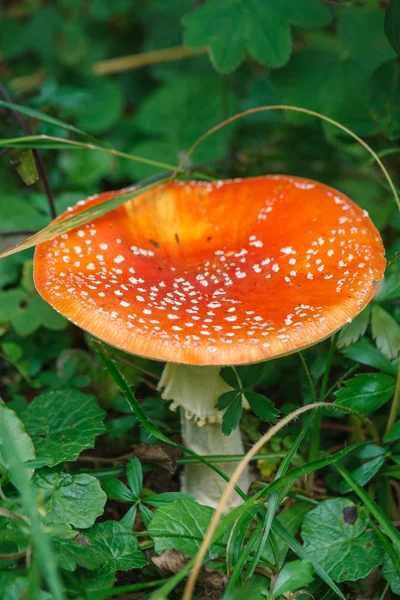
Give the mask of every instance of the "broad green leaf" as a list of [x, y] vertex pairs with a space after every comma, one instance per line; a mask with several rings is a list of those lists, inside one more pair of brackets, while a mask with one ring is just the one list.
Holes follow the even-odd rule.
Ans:
[[[0, 398], [0, 418], [12, 438], [21, 458], [24, 462], [35, 459], [35, 449], [33, 443], [24, 426], [24, 424], [15, 413]], [[0, 473], [6, 473], [13, 484], [16, 485], [16, 481], [10, 464], [3, 457], [1, 453], [3, 442], [0, 434]], [[34, 471], [27, 471], [31, 477]]]
[[350, 501], [344, 498], [337, 498], [322, 502], [305, 516], [302, 529], [302, 535], [305, 551], [314, 556], [335, 582], [354, 581], [366, 577], [371, 570], [382, 563], [383, 557], [383, 550], [374, 532], [366, 532], [368, 521], [368, 516], [365, 512]]
[[[29, 579], [16, 573], [4, 571], [0, 571], [0, 596], [2, 600], [18, 600], [22, 598], [27, 598], [27, 593], [30, 586]], [[39, 590], [34, 600], [52, 600], [52, 596], [47, 592]]]
[[100, 180], [111, 174], [114, 167], [114, 161], [111, 155], [107, 154], [94, 152], [88, 149], [85, 149], [78, 152], [71, 152], [67, 150], [60, 155], [59, 160], [59, 166], [61, 170], [71, 183], [82, 189], [91, 189], [98, 184]]
[[208, 0], [185, 18], [183, 23], [186, 27], [184, 41], [187, 46], [193, 48], [208, 47], [211, 59], [216, 69], [223, 73], [231, 72], [241, 63], [247, 53], [254, 59], [271, 67], [279, 67], [286, 63], [292, 50], [292, 44], [290, 26], [294, 25], [302, 27], [317, 27], [325, 25], [330, 21], [330, 12], [318, 0], [303, 0], [301, 7], [296, 0], [281, 0], [278, 4], [272, 0]]
[[87, 528], [93, 525], [97, 517], [103, 513], [106, 500], [106, 495], [102, 489], [98, 479], [88, 474], [79, 474], [75, 475], [64, 473], [55, 473], [41, 469], [34, 477], [32, 481], [33, 489], [38, 497], [44, 497], [43, 509], [45, 513], [44, 519], [47, 524], [58, 524], [80, 528]]
[[116, 521], [106, 521], [94, 525], [90, 530], [85, 530], [84, 535], [79, 535], [73, 540], [65, 540], [60, 545], [61, 556], [66, 567], [70, 570], [74, 570], [77, 563], [89, 569], [95, 569], [101, 566], [102, 570], [107, 569], [119, 571], [128, 571], [142, 568], [147, 561], [139, 546], [138, 540], [128, 528]]
[[145, 503], [157, 508], [166, 504], [173, 502], [177, 500], [181, 500], [196, 501], [194, 497], [189, 494], [182, 492], [166, 492], [155, 495], [147, 496], [143, 499]]
[[240, 388], [240, 381], [238, 381], [238, 377], [236, 375], [235, 370], [231, 367], [223, 367], [220, 371], [220, 375], [225, 382], [229, 385], [235, 390], [241, 389]]
[[98, 77], [90, 81], [85, 90], [88, 95], [88, 102], [90, 106], [90, 110], [87, 109], [88, 104], [80, 104], [70, 115], [74, 117], [79, 128], [97, 135], [106, 131], [116, 124], [121, 117], [123, 108], [123, 101], [121, 87], [118, 83], [110, 79]]
[[382, 574], [385, 580], [389, 582], [390, 588], [395, 595], [400, 596], [400, 577], [397, 573], [392, 562], [387, 554], [385, 554], [384, 561], [383, 569], [382, 570]]
[[82, 450], [93, 447], [96, 436], [104, 432], [103, 419], [105, 412], [98, 407], [95, 397], [83, 394], [74, 388], [67, 388], [62, 390], [55, 390], [46, 392], [35, 398], [22, 414], [22, 420], [33, 440], [38, 458], [47, 459], [47, 464], [53, 466], [62, 462], [75, 460]]
[[376, 410], [390, 400], [393, 395], [395, 387], [395, 379], [389, 376], [381, 373], [370, 373], [368, 374], [360, 374], [345, 382], [344, 387], [335, 392], [335, 403], [338, 405], [348, 407], [361, 413], [371, 412]]
[[384, 62], [373, 74], [370, 83], [370, 111], [374, 119], [378, 124], [388, 139], [395, 140], [400, 137], [400, 110], [399, 106], [400, 98], [400, 66], [397, 59]]
[[295, 561], [287, 562], [280, 571], [274, 585], [272, 595], [274, 599], [288, 592], [292, 593], [296, 591], [300, 588], [304, 589], [309, 584], [314, 580], [313, 574], [314, 570], [311, 564], [304, 561], [297, 560]]
[[[195, 555], [199, 548], [212, 517], [215, 509], [186, 500], [178, 500], [157, 509], [151, 522], [148, 529], [150, 537], [154, 540], [155, 551], [160, 554], [165, 550], [175, 549], [191, 556]], [[209, 549], [208, 553], [209, 557], [223, 556], [225, 551], [225, 546], [222, 542], [218, 542]]]
[[391, 315], [378, 305], [374, 305], [372, 309], [372, 334], [380, 351], [390, 360], [396, 359], [400, 351], [400, 326]]
[[386, 11], [384, 25], [386, 35], [391, 45], [397, 54], [400, 54], [400, 4], [399, 0], [389, 0], [389, 4]]
[[381, 302], [386, 302], [384, 301], [395, 299], [400, 297], [400, 278], [398, 273], [393, 273], [384, 278], [383, 285], [377, 296], [377, 300]]
[[348, 347], [343, 349], [342, 348], [342, 353], [348, 358], [354, 361], [383, 371], [391, 375], [396, 376], [397, 368], [372, 344], [365, 338]]
[[128, 482], [134, 498], [137, 499], [139, 498], [143, 483], [143, 475], [141, 463], [137, 457], [133, 457], [128, 461], [127, 470], [126, 468]]
[[242, 383], [242, 387], [245, 388], [255, 385], [262, 376], [265, 370], [266, 364], [263, 362], [262, 362], [249, 365], [246, 367], [238, 367], [238, 371], [240, 379]]
[[337, 342], [337, 347], [340, 348], [347, 347], [356, 342], [364, 335], [368, 327], [369, 322], [371, 313], [372, 312], [369, 306], [361, 312], [353, 321], [341, 329]]
[[279, 410], [275, 406], [271, 400], [261, 394], [245, 391], [244, 390], [243, 394], [248, 402], [249, 402], [250, 406], [254, 413], [262, 419], [271, 422], [275, 422], [279, 416]]
[[383, 439], [384, 443], [390, 443], [396, 441], [400, 438], [400, 421], [397, 421], [393, 426], [391, 430], [385, 435]]
[[346, 8], [341, 15], [338, 26], [338, 36], [343, 46], [344, 51], [370, 72], [387, 60], [391, 59], [394, 55], [393, 51], [385, 37], [384, 26], [383, 28], [385, 13], [375, 2], [370, 2], [363, 5], [357, 4]]

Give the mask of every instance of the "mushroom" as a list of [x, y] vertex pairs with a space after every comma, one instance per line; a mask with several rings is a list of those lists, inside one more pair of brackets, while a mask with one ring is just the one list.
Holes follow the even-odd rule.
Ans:
[[[220, 429], [221, 412], [214, 407], [219, 396], [230, 388], [219, 375], [221, 366], [244, 364], [271, 359], [303, 349], [331, 335], [361, 312], [374, 295], [375, 284], [382, 278], [385, 266], [384, 251], [379, 234], [365, 212], [340, 192], [323, 184], [297, 177], [275, 175], [215, 182], [187, 181], [169, 181], [140, 195], [92, 222], [37, 246], [34, 264], [35, 284], [42, 297], [58, 311], [80, 327], [109, 344], [129, 352], [167, 363], [160, 382], [164, 398], [174, 401], [171, 407], [181, 406], [183, 444], [201, 454], [243, 454], [244, 447], [238, 430], [226, 438]], [[201, 464], [186, 465], [182, 481], [183, 490], [196, 496], [201, 502], [215, 507], [225, 484], [213, 471]], [[75, 214], [110, 197], [108, 192], [91, 198], [71, 208], [68, 214]], [[245, 489], [249, 488], [250, 476], [247, 471], [239, 483]], [[228, 462], [220, 467], [229, 475], [234, 467]]]

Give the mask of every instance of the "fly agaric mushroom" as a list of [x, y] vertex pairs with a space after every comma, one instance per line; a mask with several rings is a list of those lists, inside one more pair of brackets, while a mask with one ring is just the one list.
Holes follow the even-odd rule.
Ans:
[[[243, 446], [238, 430], [228, 437], [222, 434], [219, 421], [222, 414], [214, 407], [219, 395], [230, 389], [219, 375], [220, 367], [262, 361], [295, 352], [324, 339], [353, 319], [373, 297], [376, 283], [382, 278], [385, 266], [384, 251], [379, 234], [365, 212], [341, 193], [327, 186], [307, 179], [285, 176], [265, 176], [248, 179], [211, 182], [192, 181], [164, 183], [136, 197], [94, 221], [39, 245], [35, 255], [35, 284], [42, 297], [58, 311], [83, 329], [110, 344], [128, 352], [167, 362], [161, 381], [164, 397], [181, 406], [183, 442], [200, 454], [242, 454]], [[208, 505], [216, 505], [225, 483], [203, 464], [187, 465], [183, 478], [183, 489]], [[91, 198], [69, 210], [70, 216], [122, 192], [112, 192]], [[246, 489], [250, 482], [246, 472], [239, 484]], [[229, 476], [232, 466], [228, 464], [222, 467]]]

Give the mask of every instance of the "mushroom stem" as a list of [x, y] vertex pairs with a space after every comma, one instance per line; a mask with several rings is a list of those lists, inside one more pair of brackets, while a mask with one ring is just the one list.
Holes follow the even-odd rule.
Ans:
[[[232, 389], [223, 381], [219, 374], [220, 367], [208, 366], [196, 366], [167, 363], [160, 381], [160, 388], [163, 388], [162, 397], [168, 400], [172, 400], [171, 409], [175, 410], [180, 406], [183, 444], [201, 456], [228, 454], [244, 454], [244, 447], [239, 428], [235, 430], [228, 436], [224, 435], [221, 428], [222, 412], [217, 410], [215, 406], [221, 394]], [[181, 479], [183, 491], [192, 495], [201, 503], [209, 506], [216, 507], [226, 486], [226, 482], [216, 473], [206, 465], [202, 463], [185, 464]], [[246, 492], [251, 482], [249, 469], [243, 473], [238, 485]], [[222, 463], [217, 466], [230, 477], [235, 469], [235, 463]], [[238, 506], [242, 500], [235, 492], [231, 497], [231, 501], [228, 509]]]

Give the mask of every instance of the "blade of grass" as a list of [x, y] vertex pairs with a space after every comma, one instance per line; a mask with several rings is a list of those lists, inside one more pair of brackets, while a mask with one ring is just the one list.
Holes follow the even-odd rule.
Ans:
[[165, 172], [161, 174], [154, 176], [143, 181], [134, 187], [119, 191], [116, 195], [105, 201], [100, 204], [85, 209], [80, 212], [53, 222], [43, 229], [19, 244], [0, 253], [0, 259], [32, 247], [42, 242], [50, 240], [59, 235], [84, 224], [103, 215], [127, 201], [151, 189], [157, 184], [166, 180], [170, 177], [170, 172]]
[[368, 494], [355, 480], [349, 472], [349, 471], [339, 464], [335, 464], [335, 469], [341, 474], [343, 478], [360, 498], [369, 512], [374, 517], [393, 544], [398, 552], [400, 552], [400, 534], [396, 528], [379, 506]]
[[115, 587], [113, 589], [93, 591], [94, 592], [86, 592], [85, 596], [86, 600], [103, 600], [107, 598], [112, 598], [130, 592], [135, 592], [155, 587], [160, 584], [163, 584], [170, 580], [156, 580], [140, 583]]
[[15, 484], [21, 496], [21, 500], [31, 525], [31, 531], [34, 543], [37, 553], [37, 557], [45, 578], [54, 600], [66, 600], [54, 552], [50, 541], [48, 537], [42, 529], [40, 517], [36, 504], [36, 500], [32, 492], [27, 471], [19, 454], [19, 450], [15, 444], [13, 439], [4, 423], [0, 420], [0, 436], [3, 442], [1, 449], [3, 456], [13, 473]]
[[[213, 470], [227, 482], [229, 482], [229, 478], [226, 474], [213, 464], [203, 457], [183, 446], [174, 442], [164, 435], [159, 429], [147, 416], [141, 407], [133, 393], [116, 364], [111, 358], [103, 344], [96, 340], [94, 343], [108, 371], [121, 391], [133, 412], [140, 423], [152, 436], [179, 449], [185, 453], [195, 458]], [[235, 490], [244, 500], [248, 496], [236, 485]]]

